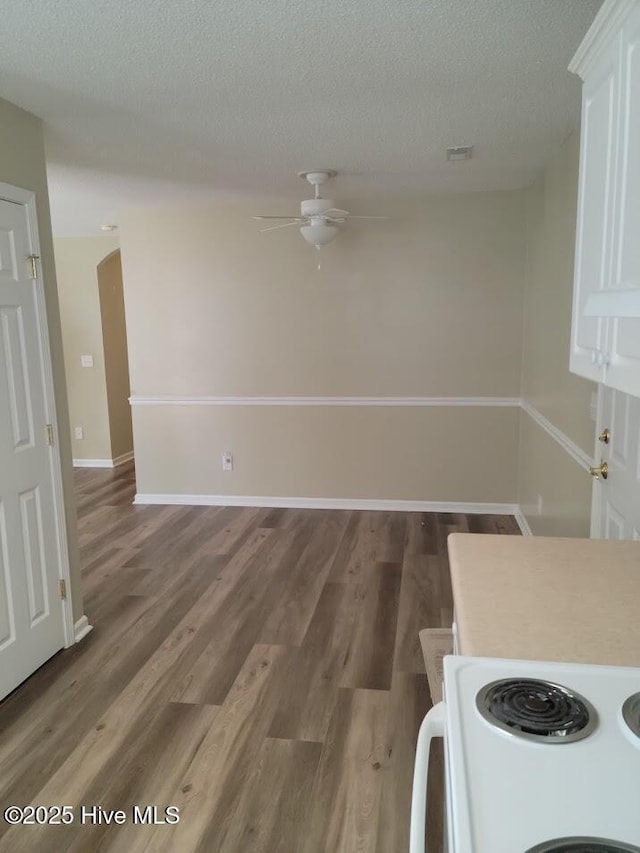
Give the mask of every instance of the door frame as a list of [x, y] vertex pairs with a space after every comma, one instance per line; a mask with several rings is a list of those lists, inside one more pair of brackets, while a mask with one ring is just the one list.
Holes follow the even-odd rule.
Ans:
[[[71, 594], [70, 566], [60, 449], [60, 438], [55, 405], [55, 394], [44, 286], [42, 263], [38, 264], [38, 277], [34, 280], [37, 311], [37, 322], [40, 352], [43, 369], [44, 389], [44, 406], [47, 423], [53, 424], [54, 442], [49, 448], [49, 460], [52, 482], [54, 519], [56, 531], [58, 574], [60, 580], [64, 580], [67, 594], [66, 598], [61, 599], [61, 614], [64, 631], [64, 647], [67, 648], [75, 643], [75, 632]], [[21, 205], [25, 207], [30, 254], [41, 256], [37, 217], [36, 196], [35, 192], [0, 182], [0, 199]]]

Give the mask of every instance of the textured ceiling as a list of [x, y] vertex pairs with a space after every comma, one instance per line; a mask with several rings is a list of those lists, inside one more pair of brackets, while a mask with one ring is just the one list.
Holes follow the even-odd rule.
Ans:
[[[102, 222], [116, 221], [121, 208], [190, 198], [243, 196], [299, 199], [307, 195], [295, 172], [326, 165], [342, 172], [331, 193], [336, 200], [411, 193], [516, 188], [529, 184], [567, 133], [579, 123], [580, 84], [565, 68], [600, 6], [600, 0], [314, 0], [188, 0], [160, 3], [155, 0], [3, 0], [0, 30], [0, 95], [45, 118], [54, 226], [57, 233], [95, 233]], [[472, 162], [446, 163], [446, 146], [474, 144]]]

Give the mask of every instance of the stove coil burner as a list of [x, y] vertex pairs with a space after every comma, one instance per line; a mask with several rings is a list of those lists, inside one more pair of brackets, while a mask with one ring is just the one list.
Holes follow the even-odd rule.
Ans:
[[573, 837], [571, 838], [561, 838], [537, 845], [525, 853], [640, 853], [640, 848], [632, 845], [599, 838]]
[[636, 693], [629, 697], [624, 703], [622, 709], [623, 719], [633, 734], [640, 738], [640, 693]]
[[550, 743], [567, 743], [587, 737], [597, 726], [597, 714], [592, 705], [580, 695], [562, 686], [536, 679], [504, 679], [487, 684], [477, 695], [476, 704], [480, 713], [490, 724], [519, 737]]

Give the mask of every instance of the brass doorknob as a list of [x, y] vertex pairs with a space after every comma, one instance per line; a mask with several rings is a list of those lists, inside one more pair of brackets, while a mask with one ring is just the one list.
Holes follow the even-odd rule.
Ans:
[[603, 460], [599, 466], [589, 468], [589, 472], [596, 480], [601, 478], [606, 480], [608, 476], [608, 463]]
[[609, 428], [605, 428], [598, 437], [598, 440], [603, 443], [609, 444], [611, 435]]

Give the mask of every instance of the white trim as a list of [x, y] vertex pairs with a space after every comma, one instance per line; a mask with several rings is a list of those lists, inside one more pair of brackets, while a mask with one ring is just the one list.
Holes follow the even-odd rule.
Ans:
[[517, 523], [523, 536], [532, 536], [533, 534], [532, 530], [527, 520], [523, 510], [521, 506], [518, 506], [514, 514]]
[[140, 505], [229, 506], [275, 508], [357, 510], [384, 511], [426, 512], [465, 514], [509, 515], [514, 517], [523, 536], [532, 536], [533, 533], [521, 507], [516, 504], [480, 502], [447, 502], [404, 500], [352, 499], [264, 496], [209, 495], [195, 494], [147, 494], [137, 493], [133, 504]]
[[176, 505], [231, 506], [277, 508], [399, 511], [410, 512], [434, 512], [472, 514], [515, 515], [518, 508], [516, 504], [477, 502], [446, 502], [411, 500], [343, 498], [221, 495], [205, 494], [147, 494], [137, 493], [133, 504]]
[[74, 635], [76, 643], [83, 639], [89, 632], [93, 630], [93, 626], [89, 624], [87, 616], [83, 615], [80, 619], [75, 622], [74, 629]]
[[126, 463], [134, 458], [134, 452], [132, 451], [112, 459], [107, 458], [85, 459], [73, 459], [73, 466], [77, 468], [114, 468]]
[[[8, 201], [27, 206], [28, 208], [32, 208], [35, 213], [35, 192], [4, 183], [0, 183], [0, 198]], [[31, 248], [39, 248], [34, 240], [38, 236], [32, 230], [30, 234], [31, 240]]]
[[556, 427], [532, 405], [527, 400], [522, 400], [522, 409], [565, 450], [580, 466], [588, 471], [592, 463], [591, 457], [585, 452], [563, 432]]
[[605, 0], [594, 20], [569, 64], [568, 70], [584, 79], [609, 43], [614, 35], [618, 32], [627, 16], [637, 6], [637, 0]]
[[[71, 586], [69, 551], [66, 524], [66, 512], [63, 487], [62, 466], [60, 451], [60, 435], [57, 422], [51, 353], [42, 268], [40, 265], [39, 275], [34, 281], [40, 354], [43, 369], [44, 395], [44, 410], [46, 421], [53, 426], [55, 440], [49, 451], [50, 467], [52, 482], [54, 520], [56, 531], [57, 559], [60, 579], [65, 581], [68, 590]], [[39, 237], [36, 198], [35, 192], [0, 182], [0, 197], [25, 207], [30, 253], [41, 256]], [[62, 616], [65, 648], [71, 646], [75, 641], [72, 602], [68, 599], [61, 599]]]
[[521, 401], [516, 397], [376, 397], [354, 396], [246, 396], [209, 396], [203, 395], [189, 396], [156, 395], [152, 396], [135, 395], [129, 398], [130, 406], [312, 406], [323, 406], [327, 407], [344, 406], [391, 407], [520, 407]]

